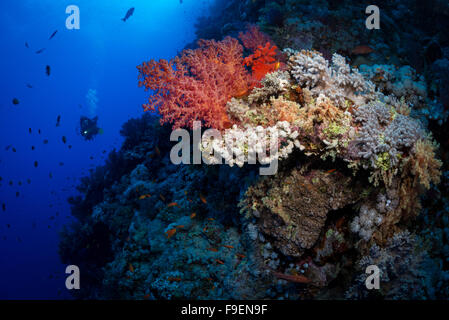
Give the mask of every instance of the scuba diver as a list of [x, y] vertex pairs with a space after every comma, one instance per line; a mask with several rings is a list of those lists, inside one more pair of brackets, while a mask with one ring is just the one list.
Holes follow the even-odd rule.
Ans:
[[96, 135], [104, 133], [103, 132], [103, 130], [97, 126], [98, 116], [97, 116], [93, 118], [92, 119], [85, 116], [81, 116], [80, 121], [80, 133], [82, 137], [86, 140], [93, 140]]

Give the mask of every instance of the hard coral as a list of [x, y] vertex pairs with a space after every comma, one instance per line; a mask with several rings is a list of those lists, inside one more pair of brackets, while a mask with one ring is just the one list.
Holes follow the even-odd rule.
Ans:
[[243, 64], [243, 48], [236, 39], [228, 37], [219, 42], [212, 40], [202, 40], [198, 42], [199, 48], [194, 50], [185, 50], [180, 56], [170, 61], [162, 60], [158, 62], [152, 60], [137, 67], [139, 71], [139, 85], [154, 91], [153, 95], [149, 97], [149, 103], [143, 106], [145, 111], [159, 112], [162, 116], [161, 123], [172, 123], [174, 128], [187, 127], [192, 127], [194, 121], [201, 121], [205, 126], [223, 130], [229, 126], [230, 122], [226, 114], [226, 104], [232, 97], [244, 95], [250, 88], [250, 77]]

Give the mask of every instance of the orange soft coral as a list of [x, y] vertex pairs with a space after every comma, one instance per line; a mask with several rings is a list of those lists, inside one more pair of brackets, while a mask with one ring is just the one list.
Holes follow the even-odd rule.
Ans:
[[143, 106], [145, 111], [159, 112], [162, 116], [161, 123], [173, 123], [173, 128], [192, 127], [193, 121], [202, 121], [203, 125], [221, 130], [231, 126], [226, 113], [226, 104], [232, 97], [245, 95], [251, 87], [251, 77], [244, 67], [243, 58], [243, 48], [236, 39], [228, 37], [219, 42], [212, 40], [208, 41], [202, 40], [198, 41], [199, 48], [194, 50], [185, 50], [180, 56], [170, 61], [162, 60], [158, 62], [152, 60], [137, 67], [139, 71], [139, 86], [144, 86], [146, 90], [154, 90], [153, 95], [149, 97], [149, 102]]
[[268, 73], [275, 71], [279, 69], [280, 63], [276, 61], [275, 57], [277, 54], [277, 47], [271, 45], [268, 41], [263, 48], [261, 45], [257, 49], [254, 54], [251, 55], [244, 59], [244, 65], [251, 68], [253, 76], [255, 80], [259, 81]]

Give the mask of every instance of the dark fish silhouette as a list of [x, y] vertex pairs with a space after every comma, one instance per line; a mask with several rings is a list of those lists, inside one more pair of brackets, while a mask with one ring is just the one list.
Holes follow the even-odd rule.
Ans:
[[35, 146], [31, 146], [31, 150], [35, 151], [33, 150], [35, 150]]
[[32, 88], [34, 87], [30, 84], [26, 84], [27, 88]]
[[26, 41], [25, 44], [26, 48], [29, 48], [29, 45]]
[[14, 105], [18, 105], [20, 103], [19, 99], [15, 98], [13, 98], [12, 102]]
[[43, 144], [48, 144], [49, 141], [46, 139], [44, 141], [43, 139]]
[[34, 167], [36, 167], [37, 169], [38, 165], [38, 161], [35, 161], [34, 163]]
[[62, 137], [62, 141], [65, 145], [67, 141], [67, 138], [64, 136]]
[[55, 36], [58, 31], [59, 30], [57, 30], [53, 32], [49, 38], [50, 41], [54, 36]]
[[38, 50], [34, 53], [39, 54], [45, 51], [45, 48], [43, 48]]
[[32, 133], [32, 129], [30, 127], [29, 129], [29, 133], [31, 134]]
[[60, 126], [61, 115], [59, 115], [57, 116], [56, 127], [58, 127]]
[[5, 213], [6, 209], [6, 205], [4, 202], [2, 205], [2, 209]]
[[46, 72], [47, 76], [50, 76], [51, 70], [50, 66], [48, 64], [46, 67]]
[[133, 14], [134, 12], [134, 7], [133, 7], [129, 9], [126, 14], [124, 18], [122, 18], [122, 21], [126, 22]]

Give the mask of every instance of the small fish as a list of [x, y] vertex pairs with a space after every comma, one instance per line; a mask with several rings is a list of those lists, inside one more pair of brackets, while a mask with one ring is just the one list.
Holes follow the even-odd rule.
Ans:
[[29, 131], [29, 135], [30, 134], [32, 133], [32, 129], [30, 127], [28, 131]]
[[160, 158], [161, 154], [161, 153], [158, 147], [156, 145], [155, 150], [156, 153]]
[[25, 42], [25, 46], [26, 48], [30, 48], [28, 42]]
[[19, 197], [20, 196], [20, 192], [17, 191], [16, 193], [16, 197]]
[[12, 150], [12, 152], [16, 153], [17, 152], [16, 148], [13, 147]]
[[304, 276], [300, 275], [291, 275], [275, 272], [272, 273], [278, 278], [292, 282], [299, 283], [304, 283], [306, 284], [311, 282], [311, 280], [310, 280]]
[[50, 76], [51, 72], [51, 69], [49, 65], [47, 65], [46, 68], [46, 75], [49, 76]]
[[129, 9], [126, 14], [124, 18], [120, 19], [125, 22], [133, 15], [135, 9], [133, 8], [135, 7], [133, 7]]
[[33, 86], [32, 85], [27, 83], [26, 86], [28, 88], [33, 88]]
[[35, 150], [35, 146], [31, 146], [31, 150]]
[[6, 205], [4, 202], [2, 205], [2, 209], [5, 213], [6, 209]]
[[67, 141], [67, 138], [64, 136], [62, 137], [62, 141], [65, 145]]
[[165, 198], [161, 193], [159, 196], [161, 200], [165, 202], [166, 199]]
[[192, 219], [196, 217], [196, 213], [192, 213], [190, 216], [191, 220]]
[[141, 195], [139, 198], [139, 200], [143, 200], [144, 199], [149, 198], [152, 196], [149, 194], [144, 194], [146, 195]]
[[208, 221], [214, 221], [216, 219], [212, 218], [208, 218]]
[[135, 270], [132, 264], [130, 263], [129, 262], [128, 268], [131, 273], [134, 273]]
[[169, 203], [167, 206], [167, 208], [174, 207], [172, 206], [177, 206], [179, 205], [175, 202], [171, 202], [173, 203]]
[[46, 139], [44, 139], [43, 142], [43, 144], [48, 144], [49, 141]]
[[214, 252], [218, 252], [218, 249], [214, 248], [207, 248], [207, 250]]
[[49, 176], [49, 178], [52, 179], [53, 177], [53, 175], [50, 171]]
[[71, 149], [72, 149], [72, 145], [68, 145], [68, 148]]
[[149, 300], [150, 298], [150, 294], [145, 294], [147, 295], [144, 295], [143, 299], [144, 297], [144, 300]]
[[38, 129], [38, 134], [41, 134], [41, 129]]
[[231, 245], [223, 245], [223, 247], [227, 248], [232, 249], [235, 247]]
[[332, 169], [326, 172], [328, 174], [332, 173], [336, 171], [336, 169]]
[[183, 225], [179, 225], [177, 226], [176, 227], [176, 228], [181, 229], [185, 228], [185, 226]]
[[45, 48], [43, 48], [38, 50], [34, 53], [39, 54], [45, 51]]
[[205, 204], [207, 204], [207, 200], [206, 199], [201, 193], [199, 196], [201, 201]]
[[218, 259], [215, 259], [215, 263], [216, 262], [219, 264], [223, 265], [224, 263], [224, 262]]
[[178, 282], [182, 281], [182, 279], [177, 277], [168, 277], [167, 280], [171, 282]]
[[170, 229], [166, 231], [167, 238], [170, 239], [176, 232], [176, 228], [172, 228], [174, 229]]
[[34, 161], [34, 167], [37, 168], [38, 166], [38, 161]]
[[55, 36], [58, 31], [59, 30], [55, 30], [51, 35], [49, 38], [50, 41], [54, 36]]
[[60, 126], [61, 116], [62, 115], [59, 115], [57, 116], [56, 127], [59, 127]]
[[14, 105], [18, 105], [20, 102], [18, 98], [14, 98], [13, 97], [12, 102]]
[[243, 259], [244, 258], [246, 258], [246, 256], [242, 254], [237, 253], [236, 256]]
[[365, 55], [374, 52], [374, 49], [366, 45], [355, 46], [351, 51], [351, 53], [355, 55]]

